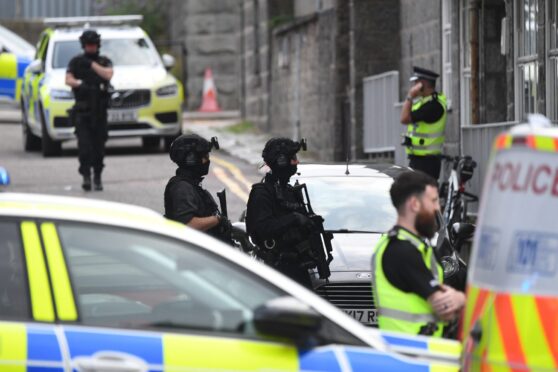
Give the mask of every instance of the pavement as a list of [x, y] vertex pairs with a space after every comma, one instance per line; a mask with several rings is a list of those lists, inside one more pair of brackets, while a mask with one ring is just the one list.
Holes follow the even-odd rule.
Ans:
[[[183, 127], [184, 133], [189, 132], [197, 134], [209, 140], [210, 138], [215, 136], [218, 138], [221, 149], [233, 157], [241, 159], [248, 163], [259, 167], [263, 165], [262, 155], [262, 151], [267, 141], [274, 136], [272, 134], [259, 132], [256, 128], [240, 133], [231, 131], [230, 128], [242, 120], [237, 112], [233, 111], [226, 113], [211, 113], [213, 114], [189, 112], [184, 114]], [[316, 161], [309, 154], [301, 152], [299, 158], [304, 161]], [[235, 117], [234, 113], [238, 114]]]

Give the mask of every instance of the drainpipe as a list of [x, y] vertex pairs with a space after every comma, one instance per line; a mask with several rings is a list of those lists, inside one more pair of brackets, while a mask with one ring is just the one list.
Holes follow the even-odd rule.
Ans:
[[479, 124], [480, 120], [479, 109], [479, 78], [480, 74], [479, 67], [479, 0], [470, 0], [469, 3], [471, 39], [470, 41], [471, 49], [471, 81], [470, 92], [471, 114], [471, 120], [472, 124]]

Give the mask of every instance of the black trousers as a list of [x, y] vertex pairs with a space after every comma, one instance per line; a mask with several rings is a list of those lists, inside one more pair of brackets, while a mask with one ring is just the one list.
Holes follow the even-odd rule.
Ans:
[[409, 155], [409, 166], [415, 170], [421, 171], [431, 176], [436, 180], [439, 178], [441, 169], [441, 157], [437, 155], [419, 156], [413, 155]]
[[280, 262], [277, 268], [278, 271], [305, 287], [311, 290], [313, 289], [311, 280], [310, 275], [307, 269], [301, 267], [295, 262], [288, 261], [286, 262]]
[[78, 142], [79, 174], [86, 176], [90, 175], [92, 167], [95, 174], [101, 174], [104, 167], [105, 146], [108, 136], [107, 128], [106, 111], [100, 114], [84, 113], [79, 113], [75, 115], [75, 122], [76, 134]]

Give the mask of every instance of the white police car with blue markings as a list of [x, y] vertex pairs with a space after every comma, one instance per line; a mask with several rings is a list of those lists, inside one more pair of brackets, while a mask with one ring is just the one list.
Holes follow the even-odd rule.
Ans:
[[459, 350], [451, 351], [439, 341], [422, 338], [399, 335], [383, 335], [378, 330], [366, 328], [329, 303], [282, 275], [206, 235], [165, 219], [157, 213], [143, 208], [108, 202], [72, 198], [26, 194], [0, 193], [0, 370], [21, 371], [171, 371], [214, 370], [346, 371], [458, 371]]

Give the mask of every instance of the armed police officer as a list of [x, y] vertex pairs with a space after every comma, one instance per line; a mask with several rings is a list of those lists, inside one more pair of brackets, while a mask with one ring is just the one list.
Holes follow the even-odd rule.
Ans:
[[406, 146], [406, 151], [409, 158], [409, 166], [414, 169], [423, 171], [437, 180], [440, 174], [442, 149], [445, 139], [444, 133], [446, 124], [447, 108], [446, 98], [442, 93], [436, 92], [436, 80], [439, 75], [432, 71], [418, 67], [413, 67], [414, 72], [410, 80], [413, 84], [409, 91], [401, 111], [401, 123], [407, 125], [407, 130], [403, 144]]
[[429, 242], [437, 230], [436, 214], [439, 208], [437, 181], [421, 171], [408, 171], [399, 175], [391, 186], [390, 195], [398, 214], [397, 223], [387, 234], [383, 235], [375, 248], [372, 261], [372, 282], [378, 314], [379, 329], [414, 334], [441, 336], [444, 330], [444, 322], [456, 320], [465, 303], [464, 294], [443, 283], [443, 270]]
[[215, 136], [210, 142], [199, 136], [194, 134], [182, 135], [173, 141], [170, 148], [170, 159], [178, 165], [175, 176], [170, 179], [164, 191], [164, 197], [165, 217], [177, 221], [197, 230], [203, 231], [226, 242], [230, 242], [230, 234], [231, 224], [227, 217], [221, 214], [215, 201], [209, 192], [201, 187], [202, 181], [208, 173], [210, 165], [209, 153], [214, 147], [218, 149], [219, 145]]
[[267, 173], [262, 182], [253, 185], [248, 201], [246, 217], [246, 224], [247, 232], [258, 247], [260, 252], [270, 254], [263, 257], [265, 262], [292, 279], [307, 287], [312, 288], [308, 267], [303, 264], [302, 259], [296, 246], [307, 241], [310, 231], [316, 227], [306, 213], [303, 202], [289, 183], [290, 177], [296, 173], [298, 164], [297, 153], [306, 142], [295, 142], [286, 138], [273, 138], [266, 143], [262, 156], [265, 162], [271, 171]]
[[113, 74], [112, 61], [106, 57], [99, 54], [101, 38], [95, 30], [85, 30], [80, 37], [80, 40], [84, 53], [74, 57], [68, 65], [66, 76], [66, 84], [72, 87], [75, 98], [75, 104], [70, 113], [70, 118], [74, 125], [78, 141], [79, 155], [79, 172], [83, 177], [82, 188], [87, 191], [91, 191], [91, 168], [95, 174], [93, 180], [95, 190], [99, 191], [103, 190], [101, 175], [104, 165], [105, 144], [108, 137], [107, 124], [107, 111], [110, 98], [109, 94], [110, 84]]

